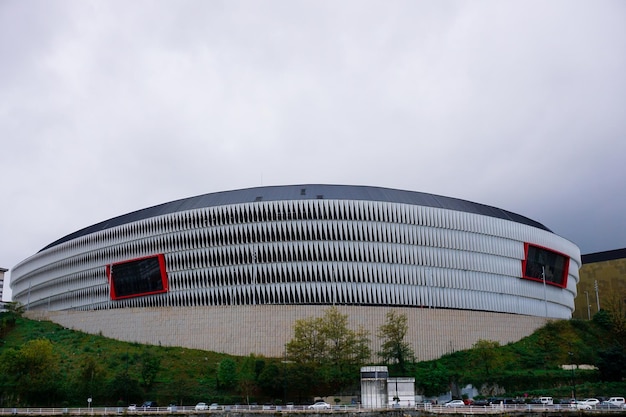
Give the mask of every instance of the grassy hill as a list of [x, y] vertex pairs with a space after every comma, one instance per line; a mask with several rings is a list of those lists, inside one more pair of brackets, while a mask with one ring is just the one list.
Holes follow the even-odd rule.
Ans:
[[[85, 405], [87, 398], [92, 397], [95, 405], [103, 405], [135, 403], [150, 399], [164, 405], [171, 403], [192, 404], [199, 401], [211, 401], [223, 399], [231, 393], [218, 389], [217, 374], [217, 365], [229, 356], [211, 352], [182, 348], [151, 346], [122, 342], [100, 336], [69, 330], [50, 322], [29, 320], [18, 316], [14, 324], [6, 329], [0, 343], [0, 358], [6, 359], [0, 365], [5, 368], [2, 373], [0, 406], [5, 406], [2, 402], [18, 400], [32, 403], [34, 399], [24, 400], [29, 395], [22, 395], [20, 399], [10, 398], [7, 387], [11, 381], [7, 381], [6, 356], [10, 356], [34, 341], [45, 340], [51, 342], [52, 350], [50, 357], [53, 361], [51, 374], [57, 378], [56, 386], [49, 389], [52, 404], [59, 400], [68, 405]], [[237, 363], [243, 358], [229, 357]]]
[[[471, 349], [446, 355], [435, 361], [417, 363], [416, 380], [429, 381], [423, 388], [431, 394], [438, 392], [452, 381], [459, 385], [471, 384], [480, 389], [483, 396], [501, 396], [514, 397], [550, 395], [556, 398], [570, 398], [575, 394], [577, 398], [619, 395], [626, 395], [626, 385], [622, 381], [626, 367], [622, 339], [614, 331], [606, 315], [600, 314], [597, 320], [590, 321], [572, 320], [562, 320], [550, 322], [531, 335], [517, 342], [501, 346], [494, 342], [480, 341]], [[592, 365], [599, 369], [581, 369], [580, 365]], [[564, 369], [563, 365], [574, 365], [572, 369]]]
[[[85, 406], [88, 398], [93, 398], [93, 405], [123, 405], [153, 400], [164, 406], [170, 403], [193, 404], [200, 401], [226, 403], [310, 401], [313, 397], [304, 397], [290, 386], [289, 372], [297, 372], [286, 367], [280, 358], [236, 357], [193, 349], [153, 346], [122, 342], [95, 335], [69, 330], [50, 322], [29, 320], [13, 313], [0, 313], [0, 407], [28, 405]], [[626, 395], [626, 385], [622, 382], [626, 361], [622, 344], [608, 321], [599, 319], [591, 321], [569, 320], [551, 322], [533, 334], [517, 342], [501, 346], [491, 341], [479, 341], [473, 349], [448, 354], [435, 361], [418, 362], [413, 366], [417, 389], [426, 395], [436, 395], [469, 383], [480, 388], [484, 396], [534, 396], [545, 395], [568, 398], [576, 391], [577, 397]], [[600, 370], [562, 369], [563, 364], [586, 364], [600, 366]], [[390, 366], [391, 376], [407, 376], [394, 374], [394, 367]]]

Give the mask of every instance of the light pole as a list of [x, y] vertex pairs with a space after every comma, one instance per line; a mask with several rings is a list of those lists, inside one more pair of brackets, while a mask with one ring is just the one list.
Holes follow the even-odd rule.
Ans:
[[252, 275], [253, 273], [252, 279], [252, 283], [251, 288], [252, 292], [253, 304], [257, 304], [256, 296], [255, 291], [256, 293], [257, 271], [258, 250], [257, 246], [253, 246], [253, 251], [252, 262], [253, 262], [252, 269], [253, 267]]
[[395, 395], [394, 400], [395, 404], [394, 406], [395, 408], [399, 408], [399, 403], [398, 388], [398, 380], [396, 376], [395, 381]]
[[284, 349], [283, 370], [283, 406], [285, 406], [286, 408], [287, 402], [286, 403], [287, 398], [287, 380], [286, 376], [287, 372], [287, 356], [286, 345], [284, 345]]
[[576, 393], [575, 374], [575, 367], [573, 359], [573, 353], [574, 352], [570, 351], [568, 353], [570, 357], [570, 364], [572, 372], [572, 389], [573, 399], [576, 399]]
[[331, 287], [332, 295], [332, 303], [335, 307], [336, 299], [337, 288], [333, 288], [337, 285], [337, 281], [336, 272], [333, 264], [332, 277], [332, 283]]
[[586, 297], [587, 306], [588, 316], [588, 320], [591, 320], [590, 307], [589, 299], [589, 295], [588, 291], [585, 291]]
[[546, 280], [545, 273], [545, 266], [542, 266], [542, 277], [544, 289], [544, 294], [545, 312], [545, 316], [547, 319], [548, 315], [547, 296]]
[[432, 289], [433, 281], [432, 272], [431, 268], [428, 268], [428, 307], [429, 309], [432, 308]]

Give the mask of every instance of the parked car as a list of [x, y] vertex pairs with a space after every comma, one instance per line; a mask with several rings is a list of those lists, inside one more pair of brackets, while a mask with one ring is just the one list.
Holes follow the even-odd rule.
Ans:
[[578, 402], [578, 405], [581, 405], [590, 406], [590, 408], [585, 408], [587, 407], [582, 408], [578, 407], [580, 409], [588, 409], [595, 408], [600, 402], [598, 399], [594, 398], [587, 398]]
[[213, 403], [207, 408], [210, 410], [219, 410], [220, 408], [219, 404], [217, 403]]
[[625, 407], [624, 398], [622, 397], [612, 397], [608, 399], [608, 400], [600, 402], [597, 406], [597, 408], [605, 408], [603, 409], [610, 408], [612, 409], [617, 408], [623, 408]]
[[486, 399], [481, 399], [477, 400], [474, 400], [471, 405], [476, 406], [486, 406], [490, 405], [490, 402]]
[[607, 402], [611, 404], [619, 407], [623, 407], [626, 403], [626, 402], [624, 397], [610, 397], [608, 401]]
[[445, 403], [444, 406], [447, 407], [461, 407], [465, 406], [465, 404], [463, 400], [452, 400], [450, 401]]
[[137, 408], [136, 404], [130, 404], [127, 409], [127, 411], [136, 411], [137, 409]]
[[195, 407], [195, 411], [201, 411], [206, 410], [208, 409], [208, 405], [204, 402], [198, 402]]
[[169, 406], [168, 404], [167, 411], [170, 412], [176, 412], [177, 410], [177, 405], [175, 404], [170, 404]]
[[320, 401], [308, 406], [308, 409], [316, 410], [323, 409], [329, 409], [331, 408], [330, 404], [327, 403], [323, 401]]
[[525, 403], [526, 402], [522, 399], [518, 399], [505, 397], [491, 397], [487, 400], [492, 404], [498, 405], [503, 404], [516, 404], [524, 402]]
[[539, 399], [541, 403], [541, 404], [546, 405], [553, 405], [554, 403], [553, 398], [551, 397], [540, 397]]
[[150, 408], [154, 408], [158, 407], [157, 403], [154, 401], [145, 401], [141, 406], [141, 408], [145, 410]]

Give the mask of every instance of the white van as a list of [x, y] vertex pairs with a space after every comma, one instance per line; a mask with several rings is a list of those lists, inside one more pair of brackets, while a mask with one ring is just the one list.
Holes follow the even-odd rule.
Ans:
[[546, 405], [553, 405], [553, 398], [551, 397], [540, 397], [539, 399], [541, 404]]
[[612, 397], [606, 402], [613, 406], [622, 407], [626, 404], [625, 398], [623, 397]]

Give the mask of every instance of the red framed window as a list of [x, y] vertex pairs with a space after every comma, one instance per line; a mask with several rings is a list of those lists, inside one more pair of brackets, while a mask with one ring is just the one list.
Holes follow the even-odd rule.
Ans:
[[113, 300], [142, 296], [153, 294], [164, 293], [168, 291], [168, 284], [164, 254], [159, 254], [152, 256], [138, 258], [108, 265], [106, 269], [110, 287], [110, 295]]
[[567, 281], [570, 258], [568, 256], [553, 250], [533, 244], [524, 243], [525, 257], [522, 263], [522, 276], [526, 279], [542, 282], [563, 288], [567, 286]]

